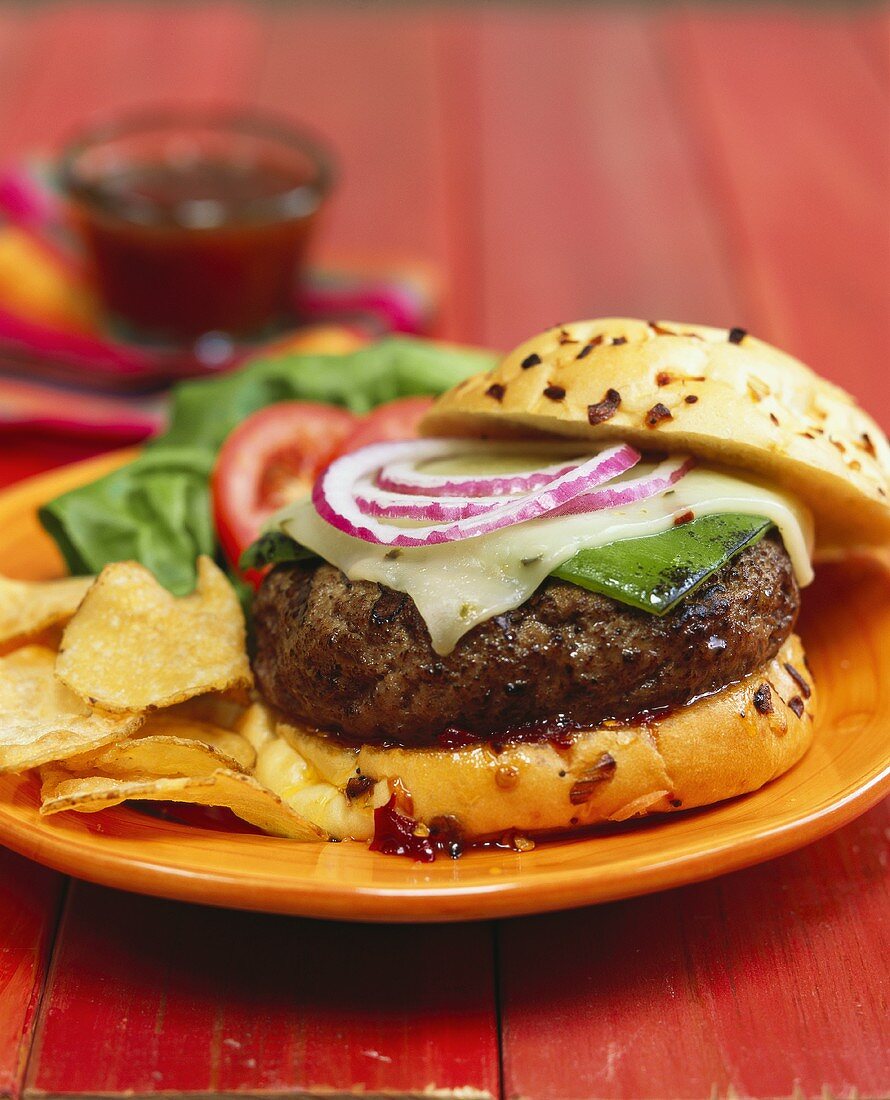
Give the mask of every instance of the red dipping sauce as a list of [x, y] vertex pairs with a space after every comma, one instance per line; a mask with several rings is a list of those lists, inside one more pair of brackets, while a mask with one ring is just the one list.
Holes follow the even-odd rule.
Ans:
[[62, 159], [61, 176], [75, 223], [87, 247], [105, 305], [115, 320], [144, 338], [180, 343], [210, 332], [223, 332], [236, 337], [258, 336], [293, 315], [294, 290], [321, 207], [333, 181], [330, 159], [316, 140], [284, 124], [261, 117], [168, 115], [135, 118], [101, 128], [78, 140]]

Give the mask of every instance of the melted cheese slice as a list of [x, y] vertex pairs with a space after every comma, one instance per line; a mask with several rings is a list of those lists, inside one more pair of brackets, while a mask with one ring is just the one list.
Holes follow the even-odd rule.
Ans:
[[[672, 527], [674, 518], [692, 510], [695, 516], [730, 512], [766, 516], [777, 526], [801, 587], [812, 581], [813, 522], [808, 510], [788, 494], [730, 474], [699, 466], [685, 476], [667, 493], [635, 504], [579, 515], [534, 520], [457, 542], [396, 550], [345, 535], [321, 519], [308, 499], [290, 506], [274, 517], [272, 525], [341, 570], [351, 580], [373, 581], [410, 595], [428, 627], [434, 651], [446, 656], [464, 634], [481, 622], [515, 608], [525, 602], [552, 571], [579, 551], [624, 539], [659, 533]], [[639, 477], [653, 467], [641, 464], [627, 476]]]

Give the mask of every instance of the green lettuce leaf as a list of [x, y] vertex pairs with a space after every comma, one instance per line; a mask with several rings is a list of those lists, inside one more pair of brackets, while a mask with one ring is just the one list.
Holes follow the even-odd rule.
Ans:
[[254, 361], [249, 366], [220, 378], [189, 381], [176, 386], [172, 396], [170, 425], [165, 435], [148, 445], [152, 448], [181, 445], [218, 448], [232, 429], [254, 411], [277, 402], [289, 400], [309, 400], [344, 406], [357, 414], [364, 413], [385, 402], [407, 396], [438, 395], [469, 375], [491, 368], [498, 357], [474, 349], [452, 348], [431, 342], [404, 337], [390, 337], [345, 355], [301, 355]]
[[56, 498], [40, 509], [40, 521], [59, 547], [72, 574], [93, 573], [115, 560], [135, 559], [147, 566], [164, 586], [177, 594], [186, 594], [194, 588], [196, 557], [200, 554], [220, 555], [211, 517], [209, 478], [217, 450], [231, 429], [252, 412], [277, 401], [298, 399], [331, 402], [361, 413], [397, 397], [441, 393], [465, 377], [494, 365], [495, 356], [470, 349], [452, 348], [417, 339], [394, 336], [343, 356], [293, 355], [256, 361], [223, 377], [182, 383], [172, 391], [170, 424], [166, 433], [149, 443], [137, 459], [106, 477]]
[[179, 595], [189, 593], [194, 585], [196, 556], [215, 553], [216, 543], [209, 500], [208, 483], [214, 453], [196, 448], [169, 447], [143, 451], [133, 462], [91, 484], [69, 492], [41, 507], [39, 515], [43, 526], [56, 541], [72, 574], [95, 573], [110, 561], [136, 559], [152, 571], [164, 586]]
[[759, 541], [773, 524], [764, 517], [732, 513], [702, 516], [656, 535], [618, 541], [592, 549], [582, 550], [554, 571], [555, 576], [656, 615], [663, 615], [741, 551]]

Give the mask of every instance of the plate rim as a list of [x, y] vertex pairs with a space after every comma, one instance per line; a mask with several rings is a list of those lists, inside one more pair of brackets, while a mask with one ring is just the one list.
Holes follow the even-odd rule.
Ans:
[[[168, 862], [138, 857], [132, 860], [114, 851], [100, 850], [43, 827], [30, 836], [34, 824], [43, 825], [35, 811], [33, 820], [8, 813], [0, 801], [0, 842], [19, 854], [74, 878], [134, 893], [211, 906], [284, 915], [372, 923], [439, 923], [507, 918], [586, 907], [694, 884], [773, 860], [813, 843], [856, 819], [877, 804], [890, 790], [890, 764], [837, 802], [801, 817], [754, 833], [747, 838], [689, 852], [634, 870], [632, 886], [626, 877], [602, 881], [596, 867], [572, 869], [570, 879], [556, 871], [539, 873], [530, 889], [515, 878], [484, 884], [391, 887], [337, 884], [288, 883], [242, 872], [191, 872]], [[234, 835], [202, 830], [202, 843], [225, 848]], [[262, 883], [264, 899], [251, 905], [250, 887]], [[380, 911], [376, 903], [397, 901], [402, 907], [402, 912]], [[105, 813], [136, 814], [132, 808], [115, 807]], [[76, 857], [86, 851], [90, 861], [85, 867]], [[480, 902], [484, 911], [468, 911], [471, 902]], [[140, 871], [140, 880], [128, 880], [135, 867]], [[470, 858], [491, 858], [488, 853], [470, 854]], [[442, 906], [433, 912], [428, 905], [433, 900]], [[298, 842], [270, 838], [274, 843], [293, 844]], [[548, 889], [544, 900], [537, 896], [544, 886]], [[582, 836], [565, 843], [585, 843]], [[216, 889], [215, 896], [207, 896], [208, 886]], [[773, 845], [764, 851], [765, 840]]]
[[[694, 847], [608, 878], [607, 863], [598, 862], [566, 871], [544, 870], [524, 884], [515, 874], [490, 883], [407, 884], [403, 886], [352, 884], [347, 881], [314, 883], [302, 878], [289, 881], [244, 871], [224, 872], [216, 869], [200, 872], [176, 866], [174, 860], [130, 856], [105, 846], [82, 842], [83, 834], [67, 835], [36, 812], [19, 811], [0, 797], [0, 843], [17, 853], [60, 872], [104, 886], [152, 896], [221, 907], [317, 918], [390, 923], [431, 923], [511, 917], [588, 906], [692, 884], [789, 854], [841, 828], [877, 804], [890, 790], [890, 759], [870, 771], [858, 786], [801, 815], [762, 826], [744, 837]], [[53, 494], [115, 469], [138, 453], [138, 448], [126, 448], [46, 471], [0, 490], [0, 512], [15, 512], [51, 488]], [[236, 836], [242, 844], [245, 835], [201, 830], [202, 844], [226, 848]], [[13, 775], [0, 777], [0, 791], [11, 781], [28, 783], [34, 780]], [[138, 814], [137, 810], [124, 806], [102, 812], [109, 814]], [[603, 838], [581, 836], [564, 843], [581, 844]], [[469, 853], [464, 859], [495, 858], [492, 853]], [[397, 900], [401, 910], [393, 912], [390, 905]], [[195, 827], [176, 825], [187, 834]], [[708, 813], [706, 807], [689, 813]], [[740, 798], [756, 797], [758, 791]]]

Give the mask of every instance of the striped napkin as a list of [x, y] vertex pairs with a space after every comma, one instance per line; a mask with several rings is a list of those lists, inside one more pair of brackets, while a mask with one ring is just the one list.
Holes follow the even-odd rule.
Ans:
[[357, 265], [355, 270], [310, 270], [295, 295], [295, 312], [306, 319], [302, 326], [264, 346], [236, 344], [221, 335], [211, 335], [187, 351], [124, 342], [109, 331], [79, 247], [67, 229], [60, 202], [47, 169], [37, 162], [12, 165], [0, 171], [0, 431], [14, 427], [121, 442], [143, 439], [163, 426], [165, 404], [163, 391], [179, 378], [218, 374], [254, 356], [299, 349], [300, 342], [323, 325], [370, 338], [392, 332], [420, 334], [428, 330], [437, 298], [435, 274], [420, 263]]

